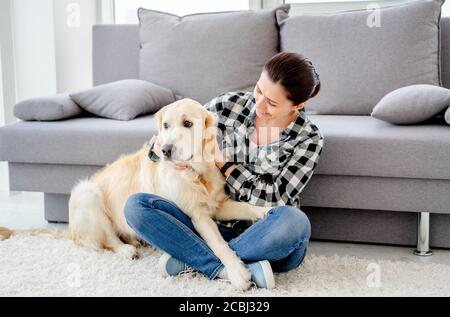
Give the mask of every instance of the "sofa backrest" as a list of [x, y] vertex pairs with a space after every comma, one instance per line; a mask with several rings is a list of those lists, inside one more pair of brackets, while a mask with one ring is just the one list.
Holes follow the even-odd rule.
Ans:
[[[93, 80], [94, 86], [122, 79], [139, 79], [139, 29], [138, 25], [95, 25], [93, 28]], [[450, 17], [443, 17], [441, 20], [441, 67], [443, 86], [450, 89]]]
[[139, 79], [139, 25], [121, 25], [93, 25], [93, 82], [94, 86], [114, 81], [125, 79]]
[[445, 17], [441, 19], [441, 75], [443, 86], [450, 89], [450, 17]]

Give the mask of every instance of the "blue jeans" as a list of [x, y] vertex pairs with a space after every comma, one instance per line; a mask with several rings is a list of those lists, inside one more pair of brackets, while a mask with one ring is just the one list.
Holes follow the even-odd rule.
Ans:
[[[214, 279], [223, 268], [222, 263], [198, 234], [195, 229], [189, 217], [174, 203], [158, 195], [143, 193], [137, 193], [128, 198], [124, 211], [127, 222], [140, 238], [157, 248], [164, 251], [177, 259], [202, 272], [211, 279]], [[311, 228], [308, 218], [300, 209], [290, 206], [279, 206], [271, 209], [265, 218], [246, 228], [230, 228], [218, 224], [220, 232], [231, 248], [246, 263], [269, 259], [274, 272], [286, 272], [299, 266], [305, 257], [310, 236]]]

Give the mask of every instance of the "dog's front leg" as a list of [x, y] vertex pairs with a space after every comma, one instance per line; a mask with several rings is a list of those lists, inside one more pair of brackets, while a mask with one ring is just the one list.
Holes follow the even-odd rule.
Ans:
[[249, 271], [245, 267], [243, 263], [233, 250], [229, 247], [228, 243], [224, 240], [219, 231], [216, 223], [206, 214], [200, 214], [192, 218], [193, 225], [197, 231], [214, 253], [222, 262], [227, 270], [228, 276], [232, 284], [239, 290], [245, 290], [249, 288], [251, 275]]
[[245, 202], [240, 202], [230, 199], [228, 199], [220, 205], [214, 214], [214, 218], [218, 220], [226, 221], [231, 220], [250, 220], [255, 221], [261, 219], [265, 217], [267, 213], [272, 207], [264, 207], [256, 206], [249, 204]]

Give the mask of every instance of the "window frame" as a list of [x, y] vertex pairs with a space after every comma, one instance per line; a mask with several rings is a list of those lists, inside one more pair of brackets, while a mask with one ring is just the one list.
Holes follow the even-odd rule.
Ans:
[[[291, 7], [290, 15], [309, 15], [331, 14], [342, 11], [366, 9], [368, 4], [377, 4], [382, 7], [397, 5], [413, 1], [416, 0], [336, 0], [332, 1], [328, 0], [307, 0], [297, 3], [290, 3], [289, 0], [249, 0], [249, 9], [253, 10], [270, 8], [289, 3]], [[115, 0], [99, 0], [101, 19], [102, 23], [112, 24], [116, 23], [115, 10]]]
[[284, 4], [288, 3], [291, 5], [290, 16], [299, 15], [322, 15], [332, 14], [344, 11], [355, 10], [363, 10], [368, 8], [368, 5], [378, 4], [381, 8], [383, 7], [399, 5], [405, 3], [414, 1], [416, 0], [337, 0], [333, 1], [325, 0], [318, 0], [310, 1], [306, 0], [300, 3], [289, 3], [289, 1], [283, 0], [279, 0], [280, 4]]
[[[98, 4], [100, 8], [99, 13], [100, 11], [101, 19], [102, 23], [115, 24], [116, 22], [115, 9], [116, 5], [115, 4], [116, 0], [100, 0], [99, 4]], [[265, 0], [247, 0], [249, 3], [249, 9], [251, 10], [255, 10], [264, 8], [265, 2]], [[277, 1], [275, 2], [279, 2], [281, 1]]]

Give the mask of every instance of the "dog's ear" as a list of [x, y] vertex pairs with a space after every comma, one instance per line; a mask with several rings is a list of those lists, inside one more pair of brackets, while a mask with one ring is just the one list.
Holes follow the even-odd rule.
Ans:
[[158, 135], [162, 130], [162, 126], [163, 122], [164, 114], [167, 109], [166, 105], [165, 107], [161, 108], [155, 115], [158, 131]]
[[216, 122], [216, 117], [209, 111], [206, 112], [205, 121], [205, 130], [208, 130], [210, 128], [214, 128], [215, 130]]
[[203, 160], [208, 161], [214, 161], [215, 148], [216, 144], [216, 118], [212, 112], [206, 111], [204, 121], [204, 128], [203, 151]]

